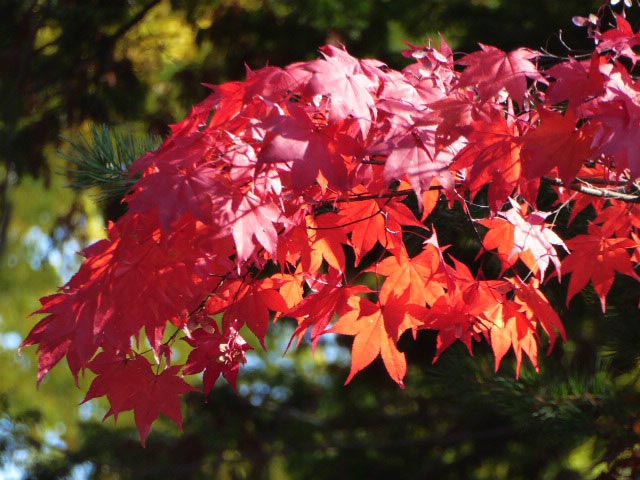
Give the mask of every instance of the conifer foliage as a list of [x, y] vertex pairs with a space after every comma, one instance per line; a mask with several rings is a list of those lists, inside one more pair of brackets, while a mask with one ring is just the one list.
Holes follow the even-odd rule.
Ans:
[[[84, 250], [82, 268], [59, 292], [41, 300], [44, 317], [33, 329], [22, 346], [39, 345], [39, 381], [65, 357], [74, 376], [88, 369], [96, 375], [85, 399], [106, 396], [111, 406], [107, 416], [133, 410], [143, 443], [160, 412], [181, 425], [180, 396], [195, 389], [183, 377], [202, 374], [207, 396], [221, 374], [234, 386], [249, 346], [240, 333], [246, 327], [263, 343], [270, 323], [286, 316], [298, 320], [292, 344], [309, 337], [314, 347], [327, 332], [353, 337], [351, 369], [347, 383], [380, 356], [390, 377], [402, 388], [407, 370], [406, 356], [397, 344], [405, 332], [437, 331], [437, 358], [453, 343], [460, 340], [471, 352], [474, 341], [487, 341], [494, 352], [496, 370], [509, 350], [514, 352], [518, 375], [525, 357], [537, 370], [540, 345], [566, 338], [563, 323], [540, 287], [553, 276], [568, 284], [567, 303], [591, 283], [604, 310], [616, 273], [638, 278], [640, 255], [640, 148], [640, 86], [633, 76], [640, 39], [620, 11], [609, 25], [612, 7], [605, 4], [596, 16], [574, 18], [595, 42], [593, 53], [559, 58], [525, 48], [507, 52], [485, 44], [472, 54], [456, 55], [442, 38], [439, 47], [410, 45], [404, 53], [413, 63], [398, 72], [378, 60], [353, 58], [344, 47], [325, 45], [316, 60], [248, 71], [246, 80], [210, 86], [213, 92], [177, 124], [161, 146], [136, 160], [127, 174], [138, 179], [124, 198], [128, 211], [108, 228], [108, 237]], [[478, 237], [477, 263], [465, 264], [441, 244], [430, 217], [436, 209], [462, 211]], [[555, 222], [566, 208], [570, 222], [587, 207], [596, 213], [584, 233], [561, 239]], [[193, 348], [182, 366], [170, 362], [176, 341]], [[541, 211], [539, 200], [541, 188], [555, 191], [555, 211]]]

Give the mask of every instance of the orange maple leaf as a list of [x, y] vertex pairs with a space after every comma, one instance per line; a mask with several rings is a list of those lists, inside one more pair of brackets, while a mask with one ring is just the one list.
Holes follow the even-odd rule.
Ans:
[[422, 252], [411, 259], [403, 246], [396, 254], [388, 257], [369, 270], [387, 277], [380, 291], [380, 300], [383, 304], [387, 302], [391, 296], [402, 297], [405, 291], [409, 292], [408, 301], [413, 304], [422, 305], [426, 304], [433, 305], [437, 299], [445, 293], [439, 272], [441, 253], [435, 245], [427, 244]]
[[[396, 303], [389, 304], [382, 307], [365, 298], [357, 297], [352, 297], [350, 302], [355, 308], [341, 317], [329, 332], [347, 335], [355, 336], [352, 347], [352, 362], [350, 372], [345, 384], [349, 383], [355, 375], [369, 365], [380, 355], [390, 376], [400, 387], [404, 388], [404, 379], [407, 369], [405, 354], [398, 350], [393, 333], [388, 331], [387, 324], [398, 315], [397, 309], [401, 309], [407, 306]], [[395, 319], [390, 322], [395, 324]]]
[[355, 255], [355, 266], [359, 264], [363, 256], [370, 252], [378, 243], [388, 250], [393, 250], [402, 243], [402, 226], [423, 227], [409, 208], [398, 200], [390, 199], [374, 199], [364, 201], [348, 202], [342, 208], [338, 214], [344, 229], [351, 233], [351, 242]]
[[308, 237], [311, 245], [310, 260], [310, 264], [308, 264], [303, 257], [303, 268], [310, 273], [314, 273], [319, 270], [323, 259], [332, 267], [337, 270], [343, 272], [346, 270], [346, 261], [344, 251], [342, 245], [348, 245], [349, 241], [345, 231], [341, 227], [341, 221], [339, 216], [333, 212], [329, 212], [324, 214], [313, 217], [311, 215], [307, 216], [307, 227]]

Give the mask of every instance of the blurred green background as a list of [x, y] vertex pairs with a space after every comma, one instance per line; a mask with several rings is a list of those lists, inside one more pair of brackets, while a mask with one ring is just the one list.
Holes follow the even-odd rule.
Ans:
[[[563, 304], [564, 286], [550, 282], [546, 291], [565, 319], [570, 341], [542, 359], [540, 375], [525, 366], [521, 381], [514, 380], [513, 357], [507, 357], [499, 374], [493, 374], [493, 359], [487, 347], [480, 344], [473, 359], [461, 348], [451, 348], [433, 367], [434, 337], [426, 334], [401, 344], [411, 361], [406, 390], [399, 390], [376, 363], [343, 388], [350, 360], [348, 345], [330, 338], [313, 356], [308, 345], [282, 356], [292, 328], [284, 323], [273, 327], [268, 353], [254, 353], [241, 376], [237, 395], [226, 384], [217, 386], [207, 404], [199, 394], [186, 400], [184, 434], [169, 423], [156, 423], [145, 450], [141, 447], [130, 415], [100, 423], [107, 406], [96, 400], [80, 406], [90, 378], [82, 379], [78, 390], [65, 366], [58, 366], [36, 391], [35, 352], [31, 347], [19, 355], [16, 349], [37, 318], [27, 316], [39, 307], [38, 299], [65, 282], [78, 266], [77, 250], [104, 236], [104, 224], [118, 215], [119, 202], [96, 203], [96, 191], [73, 191], [64, 170], [68, 145], [63, 139], [87, 133], [91, 125], [104, 123], [138, 134], [167, 135], [168, 127], [208, 93], [200, 84], [244, 78], [245, 65], [255, 68], [313, 58], [325, 42], [343, 42], [353, 55], [379, 58], [394, 68], [405, 66], [403, 39], [422, 44], [441, 33], [458, 53], [474, 51], [479, 41], [506, 49], [525, 46], [566, 54], [564, 43], [578, 50], [589, 47], [583, 31], [571, 25], [571, 17], [595, 11], [600, 3], [581, 0], [348, 0], [85, 0], [0, 0], [0, 479], [97, 478], [263, 478], [286, 479], [327, 478], [557, 479], [586, 478], [636, 478], [640, 463], [640, 317], [637, 307], [637, 281], [619, 279], [606, 316], [600, 313], [598, 300], [589, 290], [573, 301], [570, 313]], [[460, 230], [443, 218], [442, 243], [451, 243]]]

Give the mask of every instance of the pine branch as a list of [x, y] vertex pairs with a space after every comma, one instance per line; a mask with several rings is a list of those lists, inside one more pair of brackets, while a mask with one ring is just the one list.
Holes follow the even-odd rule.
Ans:
[[71, 180], [69, 186], [77, 190], [84, 190], [95, 187], [99, 189], [98, 199], [102, 201], [106, 201], [112, 198], [121, 198], [137, 180], [128, 174], [128, 169], [133, 162], [146, 152], [157, 148], [161, 142], [160, 137], [148, 135], [136, 135], [130, 132], [119, 131], [103, 125], [92, 127], [89, 136], [80, 135], [73, 138], [63, 138], [70, 146], [70, 152], [62, 153], [65, 158], [73, 167], [65, 169], [65, 173], [70, 174]]

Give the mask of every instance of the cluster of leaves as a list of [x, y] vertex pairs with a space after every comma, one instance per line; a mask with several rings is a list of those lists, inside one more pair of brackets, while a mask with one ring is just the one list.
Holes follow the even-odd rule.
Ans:
[[[353, 337], [350, 380], [380, 356], [392, 380], [403, 386], [408, 364], [397, 343], [405, 332], [437, 331], [437, 357], [458, 339], [471, 351], [473, 342], [484, 339], [493, 347], [496, 370], [509, 350], [515, 353], [518, 375], [525, 355], [536, 369], [543, 333], [551, 349], [565, 327], [539, 286], [548, 278], [570, 275], [567, 303], [591, 282], [604, 309], [617, 272], [638, 279], [640, 213], [636, 180], [640, 175], [640, 157], [636, 145], [640, 122], [639, 87], [632, 75], [640, 39], [622, 15], [615, 15], [616, 25], [607, 30], [599, 15], [574, 20], [586, 27], [597, 47], [587, 58], [556, 59], [543, 69], [543, 53], [523, 48], [508, 52], [489, 46], [457, 58], [442, 38], [439, 48], [412, 45], [404, 54], [414, 62], [399, 72], [377, 60], [352, 58], [344, 48], [326, 45], [317, 60], [247, 72], [247, 79], [210, 87], [214, 92], [172, 128], [172, 135], [156, 150], [146, 153], [131, 166], [129, 175], [140, 178], [125, 197], [128, 212], [108, 228], [108, 238], [85, 249], [82, 269], [57, 293], [42, 300], [42, 318], [22, 344], [39, 348], [39, 381], [64, 357], [75, 377], [87, 368], [97, 375], [85, 399], [106, 395], [111, 405], [107, 416], [133, 409], [143, 443], [160, 412], [181, 425], [180, 396], [194, 389], [181, 376], [203, 373], [206, 396], [221, 374], [234, 385], [249, 346], [239, 333], [248, 327], [263, 345], [270, 322], [287, 316], [299, 321], [291, 342], [309, 338], [314, 346], [329, 332]], [[430, 216], [439, 207], [462, 210], [478, 236], [480, 262], [469, 266], [441, 246]], [[589, 206], [596, 214], [585, 232], [563, 241], [553, 229], [560, 210], [570, 209], [569, 222]], [[537, 210], [542, 184], [554, 189], [558, 205], [554, 213]], [[193, 348], [184, 365], [171, 365], [172, 348], [180, 337]]]

